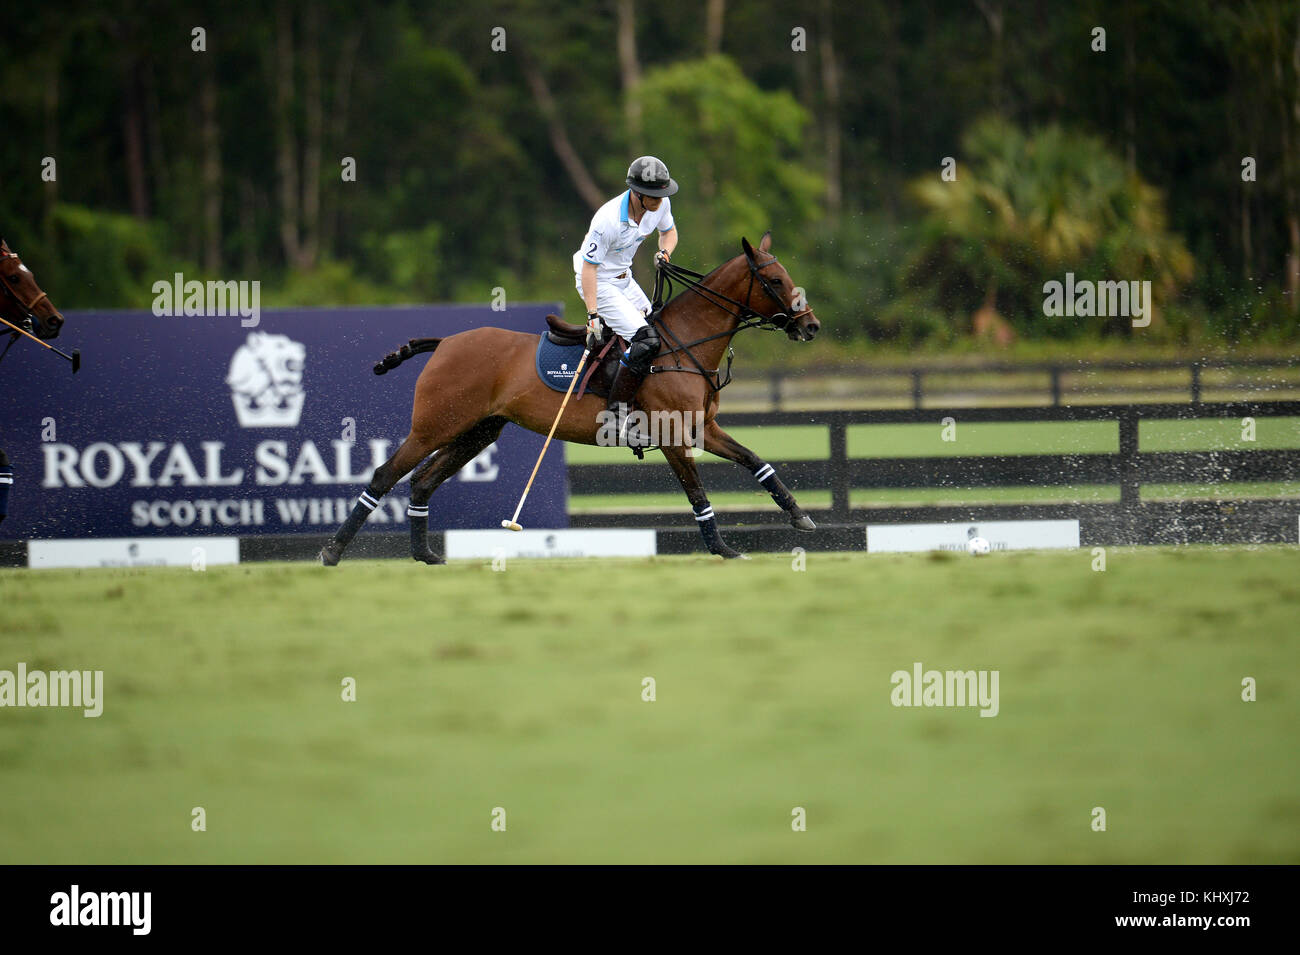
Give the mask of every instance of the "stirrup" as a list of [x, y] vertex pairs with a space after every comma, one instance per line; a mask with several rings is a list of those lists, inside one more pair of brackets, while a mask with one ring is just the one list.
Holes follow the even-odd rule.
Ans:
[[[651, 436], [643, 433], [638, 429], [630, 429], [630, 419], [633, 409], [628, 403], [620, 403], [624, 409], [623, 413], [619, 414], [617, 406], [614, 411], [619, 446], [628, 447], [636, 453], [638, 458], [643, 458], [642, 449], [652, 447]], [[634, 445], [633, 440], [637, 441]]]

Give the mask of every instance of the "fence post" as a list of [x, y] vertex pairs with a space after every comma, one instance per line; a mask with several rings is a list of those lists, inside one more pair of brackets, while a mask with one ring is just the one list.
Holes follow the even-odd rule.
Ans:
[[1050, 373], [1052, 404], [1059, 407], [1061, 403], [1061, 370], [1059, 366], [1054, 365], [1049, 368]]
[[913, 369], [911, 373], [912, 381], [912, 395], [915, 410], [920, 410], [923, 404], [922, 377], [923, 373], [921, 369]]
[[1140, 486], [1138, 452], [1139, 418], [1135, 409], [1130, 406], [1122, 411], [1119, 418], [1119, 440], [1121, 505], [1126, 508], [1137, 506], [1140, 500]]
[[1201, 401], [1201, 379], [1200, 374], [1201, 366], [1199, 361], [1194, 361], [1191, 366], [1191, 402], [1198, 405]]
[[782, 400], [782, 374], [778, 371], [771, 374], [770, 382], [771, 390], [770, 399], [773, 411], [780, 411]]
[[830, 457], [829, 462], [831, 495], [831, 516], [833, 522], [846, 523], [850, 520], [849, 482], [849, 470], [847, 452], [847, 436], [845, 423], [838, 415], [834, 415], [830, 422]]

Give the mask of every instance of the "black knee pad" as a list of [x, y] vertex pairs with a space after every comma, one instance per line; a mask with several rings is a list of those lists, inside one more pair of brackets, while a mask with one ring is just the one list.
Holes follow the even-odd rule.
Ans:
[[626, 359], [626, 363], [631, 370], [639, 374], [644, 374], [658, 354], [660, 346], [660, 340], [655, 329], [651, 326], [647, 325], [638, 330], [629, 344]]

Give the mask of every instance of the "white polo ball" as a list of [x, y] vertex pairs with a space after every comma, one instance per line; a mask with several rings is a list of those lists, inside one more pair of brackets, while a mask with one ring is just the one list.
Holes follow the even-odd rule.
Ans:
[[973, 537], [968, 540], [967, 547], [968, 553], [974, 556], [981, 556], [989, 554], [991, 549], [989, 541], [982, 537]]

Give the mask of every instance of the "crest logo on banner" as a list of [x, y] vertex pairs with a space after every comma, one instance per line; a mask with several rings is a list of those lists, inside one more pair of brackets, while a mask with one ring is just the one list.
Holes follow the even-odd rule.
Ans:
[[299, 423], [305, 398], [302, 381], [306, 347], [285, 335], [253, 332], [234, 353], [226, 380], [231, 389], [233, 401], [240, 427], [296, 427]]

